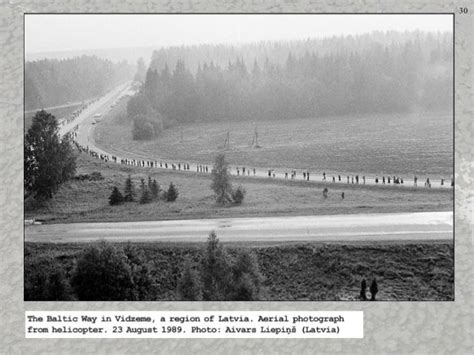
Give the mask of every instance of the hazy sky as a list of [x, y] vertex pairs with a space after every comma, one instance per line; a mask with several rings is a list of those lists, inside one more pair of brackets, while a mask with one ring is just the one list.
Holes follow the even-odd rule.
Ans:
[[129, 47], [169, 46], [187, 44], [210, 43], [234, 43], [267, 40], [298, 39], [321, 37], [344, 34], [357, 34], [380, 30], [395, 30], [400, 31], [411, 30], [452, 32], [452, 15], [446, 15], [277, 15], [192, 15], [25, 15], [25, 46], [27, 54], [37, 52]]

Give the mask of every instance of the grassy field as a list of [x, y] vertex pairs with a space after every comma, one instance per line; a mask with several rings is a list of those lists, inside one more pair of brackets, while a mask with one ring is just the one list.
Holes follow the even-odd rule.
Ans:
[[[82, 106], [82, 104], [76, 104], [65, 107], [63, 107], [47, 110], [47, 112], [48, 112], [55, 116], [58, 120], [62, 118], [66, 117], [76, 110]], [[35, 114], [36, 114], [36, 110], [35, 112], [31, 112], [25, 113], [25, 131], [27, 131], [31, 125], [32, 124], [32, 120]]]
[[[373, 186], [351, 185], [333, 186], [301, 181], [243, 178], [232, 177], [233, 186], [241, 185], [248, 191], [244, 201], [240, 206], [223, 206], [216, 205], [210, 185], [210, 175], [175, 171], [162, 171], [129, 167], [111, 163], [107, 164], [92, 158], [85, 154], [81, 154], [78, 159], [78, 167], [77, 174], [89, 174], [95, 171], [100, 172], [105, 179], [98, 181], [84, 181], [72, 180], [62, 185], [54, 198], [41, 205], [36, 204], [29, 200], [25, 201], [25, 217], [38, 219], [50, 223], [56, 223], [102, 221], [127, 221], [256, 216], [339, 214], [358, 213], [405, 212], [452, 210], [452, 190], [435, 190]], [[177, 201], [171, 203], [159, 201], [148, 204], [128, 203], [118, 206], [109, 206], [108, 201], [113, 186], [117, 186], [123, 191], [125, 180], [130, 173], [138, 191], [140, 179], [150, 176], [156, 179], [162, 188], [167, 188], [170, 182], [174, 183], [180, 192]], [[329, 194], [327, 199], [323, 199], [322, 192], [324, 186], [328, 186]], [[341, 194], [344, 190], [345, 199], [341, 199]]]
[[[264, 291], [262, 300], [281, 301], [312, 301], [357, 300], [359, 293], [361, 280], [366, 279], [369, 285], [373, 278], [377, 280], [379, 292], [376, 300], [415, 300], [420, 301], [441, 300], [446, 301], [454, 299], [453, 243], [431, 243], [401, 244], [329, 244], [311, 243], [301, 244], [244, 246], [252, 249], [257, 257], [260, 270], [264, 277]], [[178, 278], [182, 271], [184, 258], [189, 257], [198, 265], [205, 244], [173, 245], [158, 243], [147, 243], [146, 247], [138, 243], [133, 243], [137, 247], [142, 248], [146, 256], [146, 260], [152, 263], [152, 274], [157, 285], [156, 300], [176, 300], [175, 292]], [[87, 246], [83, 244], [27, 244], [25, 246], [25, 278], [31, 277], [42, 257], [53, 257], [65, 271], [66, 277], [70, 278], [77, 255]], [[225, 244], [230, 254], [235, 254], [240, 245]]]
[[[94, 131], [96, 143], [107, 151], [114, 152], [120, 156], [128, 155], [153, 158], [162, 158], [204, 163], [210, 163], [219, 149], [224, 143], [228, 131], [230, 135], [230, 149], [225, 153], [230, 164], [272, 168], [308, 169], [317, 172], [370, 175], [399, 175], [412, 178], [414, 176], [436, 178], [449, 178], [453, 173], [453, 119], [451, 113], [428, 113], [306, 118], [281, 121], [244, 122], [213, 122], [194, 124], [166, 129], [157, 140], [145, 142], [132, 140], [131, 123], [124, 119], [114, 111]], [[261, 148], [257, 149], [251, 147], [256, 123], [258, 127], [258, 142]]]

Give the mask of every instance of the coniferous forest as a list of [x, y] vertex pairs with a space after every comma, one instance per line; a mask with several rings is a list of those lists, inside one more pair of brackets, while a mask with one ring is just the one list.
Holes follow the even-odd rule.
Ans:
[[133, 78], [135, 67], [124, 62], [116, 63], [93, 56], [83, 56], [73, 58], [60, 60], [54, 59], [46, 59], [25, 63], [25, 109], [30, 110], [65, 104], [69, 102], [76, 102], [97, 97], [103, 94], [120, 83]]
[[143, 126], [150, 139], [150, 130], [157, 136], [162, 128], [179, 123], [224, 120], [264, 120], [356, 114], [401, 113], [448, 110], [452, 107], [452, 34], [433, 34], [418, 32], [375, 32], [367, 35], [336, 37], [298, 41], [253, 43], [237, 46], [215, 45], [204, 45], [185, 47], [172, 47], [155, 51], [140, 92], [132, 99], [128, 108], [128, 116], [132, 120], [138, 119], [134, 126]]

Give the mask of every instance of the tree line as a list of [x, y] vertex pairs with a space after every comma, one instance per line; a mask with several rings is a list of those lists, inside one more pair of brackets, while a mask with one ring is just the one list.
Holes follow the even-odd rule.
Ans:
[[118, 187], [114, 186], [109, 197], [109, 205], [113, 206], [115, 205], [119, 205], [125, 202], [133, 202], [138, 201], [141, 204], [150, 203], [154, 201], [163, 200], [169, 202], [175, 202], [179, 194], [178, 190], [171, 181], [167, 190], [162, 190], [158, 182], [149, 176], [147, 184], [145, 183], [145, 179], [142, 178], [140, 184], [140, 195], [137, 201], [137, 196], [131, 176], [129, 175], [125, 181], [124, 188], [124, 193], [122, 194]]
[[[25, 300], [53, 300], [115, 301], [156, 300], [158, 291], [164, 280], [160, 280], [160, 260], [150, 260], [144, 248], [129, 244], [122, 245], [100, 242], [86, 247], [78, 253], [71, 269], [63, 266], [49, 253], [45, 256], [28, 258], [25, 264]], [[173, 270], [173, 276], [165, 281], [174, 291], [174, 295], [170, 295], [171, 299], [192, 301], [201, 300], [211, 301], [216, 300], [225, 300], [246, 301], [259, 300], [264, 297], [263, 276], [259, 269], [258, 260], [255, 254], [247, 249], [242, 249], [235, 255], [230, 254], [220, 242], [215, 233], [211, 232], [205, 245], [195, 256], [197, 261], [189, 254], [179, 263], [179, 269]]]
[[75, 102], [93, 98], [102, 95], [107, 91], [122, 82], [132, 79], [135, 72], [135, 67], [125, 62], [114, 63], [109, 60], [101, 59], [95, 56], [81, 56], [62, 60], [54, 59], [44, 59], [25, 63], [25, 109], [30, 110], [65, 104], [68, 102]]
[[[178, 123], [197, 122], [213, 120], [266, 120], [353, 114], [404, 113], [420, 110], [446, 110], [452, 107], [452, 42], [450, 34], [435, 35], [417, 32], [404, 34], [396, 33], [378, 33], [357, 37], [337, 37], [321, 40], [263, 43], [261, 47], [253, 45], [239, 47], [223, 46], [196, 46], [165, 49], [155, 52], [140, 91], [129, 103], [128, 116], [134, 123], [134, 139], [149, 139], [158, 135], [164, 127]], [[196, 63], [196, 58], [203, 58], [202, 62]]]

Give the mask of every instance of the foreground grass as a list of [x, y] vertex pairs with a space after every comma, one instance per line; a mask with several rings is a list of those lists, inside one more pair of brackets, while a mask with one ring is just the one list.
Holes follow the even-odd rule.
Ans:
[[[241, 248], [251, 248], [257, 257], [260, 270], [265, 277], [264, 284], [265, 291], [262, 300], [279, 301], [307, 300], [312, 301], [356, 300], [359, 294], [361, 280], [365, 279], [370, 283], [373, 278], [377, 279], [379, 291], [377, 300], [441, 300], [446, 301], [454, 299], [453, 244], [444, 242], [429, 243], [333, 244], [317, 243], [243, 246], [238, 244], [225, 244], [229, 253], [234, 254]], [[143, 249], [147, 261], [151, 262], [153, 276], [158, 286], [155, 300], [176, 300], [175, 290], [184, 265], [184, 259], [189, 256], [197, 266], [204, 250], [204, 244], [197, 244], [133, 243], [131, 244]], [[25, 280], [32, 271], [36, 264], [42, 257], [51, 256], [64, 268], [67, 278], [70, 278], [76, 258], [87, 245], [81, 244], [47, 244], [25, 243]]]
[[[396, 187], [342, 185], [336, 186], [300, 181], [292, 181], [242, 178], [232, 177], [234, 186], [241, 184], [248, 192], [242, 205], [224, 207], [216, 205], [210, 185], [210, 175], [127, 167], [111, 163], [107, 164], [92, 158], [85, 154], [81, 154], [78, 159], [78, 174], [89, 174], [95, 171], [100, 171], [104, 179], [100, 181], [71, 181], [64, 184], [53, 198], [42, 205], [28, 200], [25, 203], [25, 217], [38, 219], [48, 223], [86, 222], [101, 221], [128, 221], [259, 216], [339, 214], [358, 213], [412, 212], [452, 210], [452, 190], [433, 190]], [[158, 181], [162, 188], [167, 188], [170, 182], [174, 183], [180, 192], [177, 201], [170, 203], [159, 201], [148, 204], [128, 203], [118, 206], [109, 206], [108, 201], [113, 186], [117, 186], [123, 191], [125, 180], [130, 173], [138, 192], [140, 179], [150, 176]], [[323, 198], [322, 191], [325, 185], [329, 187], [329, 195], [327, 199]], [[341, 192], [345, 192], [345, 199], [341, 198]]]

